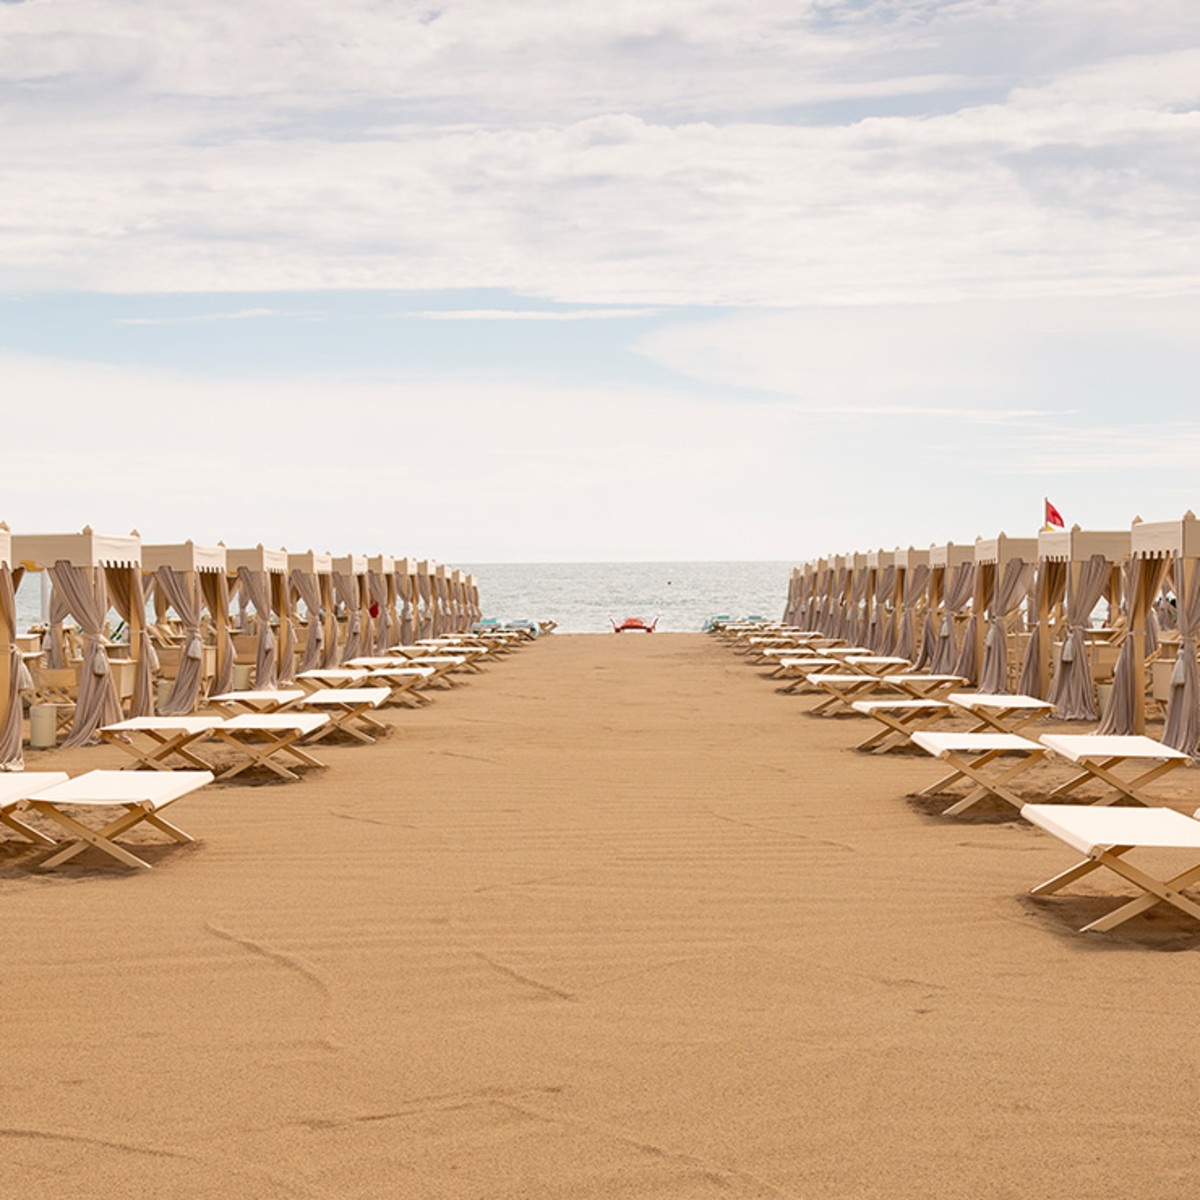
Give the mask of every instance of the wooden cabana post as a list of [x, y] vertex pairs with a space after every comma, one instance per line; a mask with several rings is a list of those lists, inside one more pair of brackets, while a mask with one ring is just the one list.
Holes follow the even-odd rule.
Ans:
[[20, 655], [17, 643], [17, 628], [12, 540], [8, 525], [0, 521], [0, 770], [20, 770], [23, 766], [22, 737], [22, 708], [20, 692]]

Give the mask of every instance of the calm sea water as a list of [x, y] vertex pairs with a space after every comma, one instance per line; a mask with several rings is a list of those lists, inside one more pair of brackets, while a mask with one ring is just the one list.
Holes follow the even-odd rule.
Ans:
[[[706, 618], [719, 614], [739, 616], [755, 614], [778, 618], [783, 612], [792, 563], [778, 562], [673, 562], [653, 563], [455, 564], [477, 576], [485, 615], [505, 620], [521, 618], [554, 619], [562, 632], [581, 633], [610, 632], [610, 617], [619, 620], [630, 615], [659, 620], [660, 631], [698, 632]], [[18, 626], [22, 631], [40, 618], [40, 577], [28, 576], [17, 594]]]
[[707, 618], [716, 614], [782, 616], [792, 564], [781, 562], [642, 562], [632, 563], [478, 564], [462, 566], [478, 578], [484, 615], [504, 619], [527, 618], [556, 620], [560, 632], [581, 633], [611, 632], [610, 620], [634, 616], [650, 619], [659, 616], [658, 630], [672, 632], [698, 632]]

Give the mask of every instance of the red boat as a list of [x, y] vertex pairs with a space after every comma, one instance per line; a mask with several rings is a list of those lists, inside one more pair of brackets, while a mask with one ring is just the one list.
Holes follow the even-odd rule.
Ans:
[[637, 631], [649, 633], [654, 632], [657, 624], [658, 616], [648, 623], [641, 618], [635, 617], [628, 617], [618, 623], [610, 617], [614, 633]]

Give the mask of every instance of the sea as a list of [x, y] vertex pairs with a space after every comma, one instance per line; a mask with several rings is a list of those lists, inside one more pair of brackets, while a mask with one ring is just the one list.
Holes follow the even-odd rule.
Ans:
[[[781, 617], [785, 604], [792, 563], [779, 561], [740, 562], [653, 562], [505, 563], [453, 564], [477, 576], [484, 616], [504, 621], [517, 619], [554, 620], [560, 633], [611, 633], [612, 622], [635, 616], [649, 621], [657, 618], [659, 632], [698, 632], [709, 617], [720, 615]], [[22, 632], [41, 618], [40, 576], [28, 575], [17, 594], [18, 629]]]

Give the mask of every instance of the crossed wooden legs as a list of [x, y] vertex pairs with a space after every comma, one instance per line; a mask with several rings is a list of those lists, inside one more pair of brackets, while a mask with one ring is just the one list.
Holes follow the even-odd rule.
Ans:
[[1124, 796], [1147, 807], [1154, 803], [1141, 795], [1141, 789], [1174, 768], [1184, 765], [1187, 760], [1174, 758], [1168, 759], [1130, 780], [1126, 781], [1117, 776], [1112, 768], [1125, 760], [1125, 756], [1114, 756], [1102, 762], [1080, 764], [1084, 769], [1070, 779], [1053, 789], [1049, 794], [1052, 799], [1065, 795], [1090, 779], [1095, 778], [1107, 784], [1114, 789], [1115, 795], [1095, 801], [1096, 806], [1109, 806]]
[[139, 730], [150, 742], [149, 746], [139, 746], [127, 732], [100, 729], [100, 735], [103, 741], [120, 749], [135, 760], [133, 764], [124, 766], [124, 770], [135, 770], [142, 766], [162, 771], [170, 771], [174, 768], [166, 761], [173, 755], [179, 756], [192, 770], [212, 770], [212, 766], [186, 747], [193, 742], [207, 735], [209, 730], [197, 732], [178, 731], [168, 737], [158, 730], [149, 729]]
[[303, 765], [322, 768], [325, 764], [295, 744], [310, 731], [301, 729], [278, 731], [263, 730], [244, 731], [238, 736], [225, 729], [217, 728], [214, 733], [237, 750], [246, 760], [227, 769], [216, 778], [221, 781], [232, 778], [243, 772], [256, 766], [263, 766], [281, 777], [290, 781], [298, 780], [298, 776], [286, 767], [271, 760], [275, 755], [287, 753]]
[[943, 815], [957, 815], [976, 803], [988, 794], [992, 794], [1019, 810], [1025, 802], [1006, 786], [1013, 779], [1043, 757], [1046, 751], [1040, 748], [1023, 754], [1015, 764], [1006, 771], [993, 778], [987, 778], [979, 771], [1006, 752], [999, 749], [987, 751], [971, 761], [959, 754], [947, 750], [940, 756], [955, 769], [948, 775], [918, 792], [918, 796], [929, 796], [945, 791], [949, 785], [964, 777], [973, 781], [978, 785], [963, 798], [944, 810]]
[[179, 843], [191, 843], [194, 839], [152, 811], [135, 802], [128, 803], [123, 814], [97, 830], [90, 828], [48, 801], [29, 800], [30, 806], [47, 818], [65, 829], [76, 838], [40, 864], [44, 868], [52, 868], [70, 860], [91, 845], [96, 847], [125, 865], [140, 869], [149, 869], [150, 865], [124, 847], [117, 844], [115, 839], [142, 821], [149, 823]]

